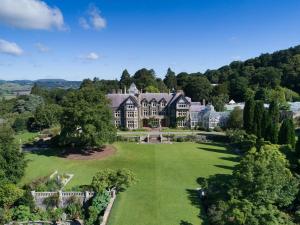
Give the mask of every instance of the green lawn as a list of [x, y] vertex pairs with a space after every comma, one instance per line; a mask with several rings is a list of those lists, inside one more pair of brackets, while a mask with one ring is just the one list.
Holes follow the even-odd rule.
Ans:
[[19, 133], [15, 135], [15, 139], [21, 143], [26, 143], [31, 141], [35, 138], [38, 137], [39, 133], [37, 132], [21, 132], [23, 133]]
[[60, 172], [67, 172], [75, 174], [74, 178], [69, 184], [67, 188], [80, 184], [89, 184], [93, 175], [99, 170], [103, 168], [128, 168], [136, 173], [139, 181], [125, 192], [118, 195], [117, 200], [115, 204], [110, 218], [109, 225], [175, 225], [184, 224], [183, 221], [196, 225], [201, 224], [200, 213], [200, 208], [195, 188], [199, 187], [197, 180], [198, 177], [206, 177], [213, 174], [219, 173], [230, 173], [232, 168], [235, 164], [236, 156], [221, 146], [205, 144], [186, 143], [146, 145], [131, 143], [118, 143], [114, 145], [119, 149], [116, 154], [103, 160], [78, 161], [74, 160], [67, 160], [48, 153], [48, 156], [39, 154], [26, 154], [29, 161], [25, 176], [22, 183], [28, 182], [34, 178], [49, 174], [56, 170]]

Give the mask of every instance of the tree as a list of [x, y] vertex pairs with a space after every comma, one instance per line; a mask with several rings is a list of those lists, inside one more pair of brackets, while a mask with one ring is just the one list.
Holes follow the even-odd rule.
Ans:
[[289, 144], [293, 149], [295, 146], [295, 130], [293, 122], [294, 121], [290, 118], [286, 118], [288, 119], [284, 119], [282, 123], [280, 128], [278, 140], [279, 144]]
[[153, 86], [149, 86], [145, 88], [145, 91], [149, 93], [159, 93], [159, 92], [158, 88], [157, 88]]
[[8, 208], [12, 206], [23, 194], [23, 190], [19, 188], [14, 184], [9, 183], [5, 183], [0, 185], [0, 207]]
[[229, 99], [228, 95], [226, 95], [220, 94], [222, 95], [214, 96], [211, 98], [213, 106], [214, 106], [216, 111], [219, 112], [224, 111], [225, 109], [225, 105], [227, 101], [228, 103]]
[[56, 104], [48, 104], [44, 105], [37, 107], [36, 111], [34, 114], [35, 125], [41, 130], [42, 129], [49, 128], [54, 125], [59, 123], [62, 112], [62, 107]]
[[39, 96], [35, 95], [30, 95], [26, 96], [21, 96], [17, 101], [15, 106], [14, 107], [14, 112], [22, 113], [27, 112], [34, 112], [38, 106], [44, 103], [43, 98]]
[[188, 82], [185, 88], [183, 89], [186, 95], [192, 98], [193, 101], [201, 101], [204, 99], [208, 100], [209, 98], [210, 100], [210, 96], [212, 89], [212, 88], [211, 84], [207, 78], [203, 76], [192, 76], [188, 81]]
[[93, 86], [91, 87], [85, 87], [68, 93], [63, 102], [63, 111], [60, 122], [61, 126], [60, 143], [62, 145], [73, 145], [77, 147], [102, 147], [106, 143], [110, 143], [114, 141], [116, 136], [116, 131], [112, 121], [112, 113], [109, 107], [108, 102], [103, 93]]
[[8, 182], [17, 183], [24, 174], [25, 166], [26, 166], [26, 162], [24, 158], [24, 154], [20, 151], [20, 145], [15, 142], [12, 129], [11, 128], [6, 126], [0, 125], [0, 183], [3, 182]]
[[134, 82], [138, 88], [139, 89], [144, 89], [149, 86], [153, 86], [155, 87], [157, 86], [155, 74], [154, 70], [148, 70], [144, 68], [140, 70], [139, 70], [134, 74], [133, 79]]
[[262, 122], [264, 111], [264, 105], [262, 101], [256, 101], [254, 111], [254, 116], [255, 114], [253, 121], [253, 134], [254, 134], [259, 138], [263, 137], [262, 136], [263, 127], [262, 126], [263, 123]]
[[273, 88], [277, 87], [280, 83], [282, 73], [279, 69], [272, 67], [262, 67], [257, 69], [251, 79], [251, 83], [253, 84], [257, 84], [261, 87], [268, 87]]
[[283, 225], [288, 224], [293, 225], [292, 219], [284, 212], [296, 198], [299, 186], [299, 182], [289, 169], [288, 163], [284, 156], [280, 151], [276, 145], [263, 145], [259, 149], [253, 148], [243, 157], [238, 165], [234, 168], [233, 175], [215, 175], [207, 179], [201, 180], [201, 186], [205, 189], [206, 195], [203, 203], [208, 207], [207, 211], [210, 224], [217, 225], [231, 225], [235, 224], [242, 225], [254, 224]]
[[176, 77], [175, 72], [174, 72], [169, 68], [168, 67], [167, 74], [165, 76], [164, 80], [163, 80], [168, 89], [171, 90], [175, 89], [176, 91], [177, 87], [177, 81]]
[[279, 123], [279, 107], [277, 101], [275, 100], [276, 101], [272, 101], [269, 107], [268, 114], [268, 118], [265, 118], [269, 121], [266, 124], [266, 131], [268, 132], [265, 132], [265, 139], [270, 141], [272, 143], [276, 144], [278, 141]]
[[130, 75], [128, 71], [127, 70], [126, 68], [122, 73], [119, 83], [120, 88], [126, 88], [128, 89], [132, 82], [131, 76]]
[[13, 128], [15, 132], [20, 132], [26, 130], [27, 127], [28, 117], [25, 117], [22, 113], [21, 115], [23, 116], [19, 116], [17, 117], [12, 125], [12, 129]]
[[246, 100], [244, 109], [243, 114], [243, 126], [247, 133], [251, 134], [252, 132], [253, 134], [254, 122], [254, 116], [255, 102], [253, 98], [250, 98]]
[[120, 191], [124, 190], [136, 181], [135, 174], [130, 171], [131, 170], [123, 169], [114, 170], [110, 169], [105, 169], [101, 171], [100, 171], [93, 177], [92, 181], [92, 185], [97, 192], [102, 192], [106, 190], [110, 190], [114, 188], [118, 191]]
[[248, 85], [248, 81], [246, 78], [237, 76], [230, 80], [229, 85], [230, 94], [230, 98], [235, 100], [236, 101], [244, 101], [245, 97], [245, 95]]
[[234, 181], [234, 187], [230, 192], [235, 198], [245, 198], [259, 205], [262, 204], [272, 204], [280, 206], [280, 207], [287, 206], [292, 203], [298, 191], [299, 181], [296, 179], [288, 168], [288, 162], [276, 145], [264, 145], [259, 150], [253, 149], [244, 157], [236, 168], [233, 173]]
[[228, 120], [227, 127], [231, 129], [241, 129], [243, 125], [243, 110], [239, 107], [235, 107], [232, 112], [231, 112]]

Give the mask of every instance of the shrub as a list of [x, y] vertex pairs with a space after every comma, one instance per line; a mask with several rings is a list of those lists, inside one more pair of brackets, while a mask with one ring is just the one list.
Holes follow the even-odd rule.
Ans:
[[23, 205], [20, 205], [15, 208], [14, 207], [13, 214], [13, 219], [17, 221], [29, 221], [31, 215], [30, 210], [31, 209], [27, 206]]
[[14, 131], [18, 132], [25, 131], [27, 127], [27, 124], [28, 118], [19, 117], [17, 118], [16, 119], [13, 124], [12, 127], [14, 130]]
[[61, 220], [63, 212], [63, 209], [59, 208], [55, 208], [57, 209], [51, 209], [53, 210], [49, 211], [49, 218], [54, 221], [58, 221]]
[[89, 207], [88, 212], [89, 216], [87, 221], [86, 222], [87, 225], [91, 225], [100, 223], [102, 213], [106, 208], [110, 200], [110, 194], [108, 191], [104, 191], [104, 192], [100, 194], [101, 193], [96, 194], [92, 201], [92, 205]]
[[16, 205], [24, 205], [28, 206], [31, 210], [35, 209], [35, 202], [32, 195], [30, 190], [25, 190], [24, 194], [23, 195], [16, 203]]
[[0, 224], [5, 224], [9, 222], [11, 222], [13, 214], [13, 211], [11, 209], [5, 208], [0, 208]]
[[59, 203], [59, 195], [57, 194], [55, 194], [49, 197], [44, 199], [43, 204], [45, 204], [47, 209], [52, 209], [56, 207], [58, 207]]
[[72, 220], [76, 219], [81, 218], [83, 213], [82, 208], [79, 202], [75, 203], [70, 203], [67, 207], [65, 211], [68, 216], [68, 218]]
[[221, 127], [218, 126], [214, 128], [214, 131], [217, 132], [222, 132], [223, 131]]

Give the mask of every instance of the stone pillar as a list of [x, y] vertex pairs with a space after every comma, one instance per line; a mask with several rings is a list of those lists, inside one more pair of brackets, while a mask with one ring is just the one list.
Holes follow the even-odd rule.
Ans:
[[35, 191], [31, 191], [31, 196], [32, 194], [34, 201], [35, 199]]
[[59, 204], [58, 204], [61, 209], [63, 206], [63, 202], [62, 191], [60, 191], [62, 190], [58, 191], [59, 197]]

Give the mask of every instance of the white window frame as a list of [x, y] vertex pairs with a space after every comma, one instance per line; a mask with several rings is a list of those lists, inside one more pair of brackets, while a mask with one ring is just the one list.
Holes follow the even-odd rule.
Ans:
[[120, 110], [116, 111], [115, 112], [115, 117], [120, 117], [120, 113], [121, 115]]

